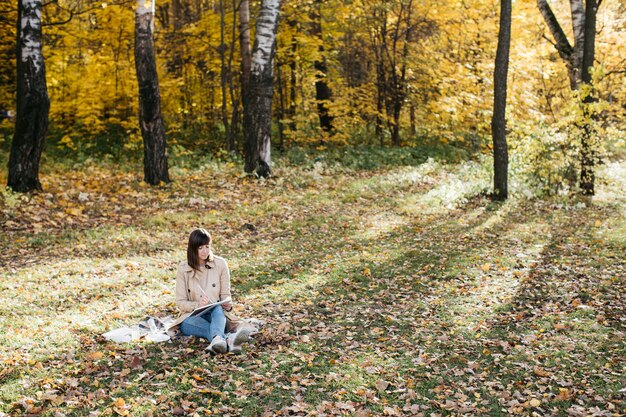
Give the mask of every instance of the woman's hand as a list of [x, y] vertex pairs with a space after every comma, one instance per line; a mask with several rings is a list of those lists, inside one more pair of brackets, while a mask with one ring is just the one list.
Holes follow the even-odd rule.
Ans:
[[205, 306], [205, 305], [209, 304], [209, 299], [206, 295], [202, 295], [199, 302], [199, 306]]
[[232, 308], [232, 303], [230, 302], [226, 302], [222, 304], [222, 307], [224, 311], [230, 311]]

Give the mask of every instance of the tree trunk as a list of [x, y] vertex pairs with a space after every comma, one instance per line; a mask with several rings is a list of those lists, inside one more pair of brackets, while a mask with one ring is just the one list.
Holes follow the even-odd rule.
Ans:
[[[381, 12], [379, 48], [380, 52], [376, 55], [380, 62], [378, 66], [383, 76], [377, 78], [379, 86], [379, 95], [384, 103], [386, 122], [390, 132], [392, 145], [401, 146], [400, 129], [400, 121], [402, 109], [406, 98], [407, 90], [406, 78], [410, 36], [414, 29], [411, 20], [412, 0], [399, 2], [400, 8], [396, 15], [389, 18], [387, 12]], [[382, 108], [380, 103], [377, 108]]]
[[415, 106], [412, 102], [410, 105], [410, 132], [413, 137], [417, 136], [416, 135], [416, 121]]
[[376, 64], [377, 70], [376, 84], [377, 88], [377, 95], [375, 125], [375, 135], [379, 140], [380, 146], [384, 146], [383, 121], [384, 100], [385, 94], [385, 81], [384, 66], [381, 62]]
[[391, 137], [393, 146], [400, 146], [401, 142], [399, 133], [400, 125], [400, 118], [402, 106], [403, 98], [398, 96], [402, 93], [399, 91], [395, 91], [393, 99], [393, 123], [391, 131]]
[[[222, 123], [224, 127], [225, 135], [229, 149], [231, 149], [231, 136], [227, 103], [227, 81], [229, 77], [226, 62], [226, 51], [227, 47], [225, 41], [225, 19], [224, 0], [219, 0], [220, 16], [220, 44], [219, 48], [220, 60], [220, 73], [221, 71], [220, 83], [222, 99], [221, 102], [221, 111]], [[234, 143], [234, 139], [232, 139], [232, 143]]]
[[[584, 99], [584, 123], [581, 141], [581, 169], [580, 186], [583, 195], [595, 195], [595, 174], [594, 169], [597, 157], [593, 143], [595, 138], [595, 134], [592, 124], [592, 115], [589, 109], [589, 105], [595, 101], [592, 89]], [[595, 0], [586, 0], [585, 15], [584, 42], [584, 50], [582, 62], [582, 82], [591, 86], [593, 82], [590, 70], [593, 66], [595, 58], [595, 41], [596, 23], [597, 5]]]
[[237, 39], [237, 31], [236, 27], [237, 21], [237, 0], [233, 0], [233, 12], [231, 33], [230, 52], [228, 61], [229, 87], [229, 92], [232, 105], [231, 124], [231, 136], [229, 142], [229, 150], [231, 153], [235, 153], [237, 146], [237, 142], [239, 122], [239, 100], [235, 92], [235, 86], [233, 74], [233, 65], [235, 46]]
[[182, 44], [182, 35], [184, 27], [186, 23], [184, 11], [183, 0], [172, 0], [171, 4], [172, 12], [172, 22], [173, 30], [165, 34], [166, 39], [169, 47], [168, 60], [166, 64], [169, 72], [176, 78], [182, 77], [183, 69], [183, 56], [184, 50], [181, 46]]
[[278, 114], [278, 139], [279, 139], [277, 148], [280, 150], [283, 150], [285, 146], [284, 130], [284, 126], [283, 121], [285, 117], [286, 113], [285, 100], [284, 89], [285, 91], [282, 73], [282, 68], [283, 64], [278, 59], [276, 65], [277, 73], [276, 82], [278, 89], [279, 98], [278, 103], [279, 103]]
[[[250, 21], [249, 0], [241, 0], [239, 4], [238, 15], [239, 13], [239, 34], [241, 65], [241, 98], [243, 118], [245, 123], [246, 106], [247, 108], [249, 104], [250, 84], [251, 60], [250, 31]], [[243, 127], [244, 135], [245, 137], [245, 127]]]
[[311, 14], [312, 26], [311, 34], [318, 38], [319, 46], [318, 48], [319, 56], [314, 62], [314, 68], [316, 72], [315, 79], [316, 98], [320, 125], [323, 131], [331, 133], [333, 129], [333, 117], [329, 114], [328, 102], [331, 98], [331, 90], [326, 81], [327, 71], [326, 59], [324, 55], [324, 46], [322, 34], [321, 19], [321, 8], [322, 0], [316, 0]]
[[250, 98], [249, 105], [245, 109], [244, 120], [245, 138], [245, 164], [244, 168], [247, 173], [255, 172], [259, 177], [269, 177], [271, 173], [271, 119], [272, 113], [271, 109], [273, 93], [273, 57], [275, 52], [276, 36], [280, 6], [280, 0], [262, 0], [256, 23], [256, 33], [252, 57], [250, 85]]
[[[297, 65], [296, 60], [298, 45], [295, 35], [293, 36], [291, 42], [291, 46], [289, 66], [290, 70], [289, 91], [289, 105], [288, 109], [289, 113], [288, 118], [290, 121], [288, 125], [292, 136], [297, 128], [296, 121], [297, 105], [296, 107], [297, 97]], [[290, 26], [295, 27], [297, 23], [294, 21], [290, 21]]]
[[384, 54], [384, 50], [387, 49], [387, 25], [386, 27], [387, 13], [382, 9], [379, 16], [377, 13], [374, 17], [380, 19], [380, 25], [379, 30], [374, 32], [372, 42], [375, 56], [376, 66], [376, 81], [377, 93], [375, 125], [375, 136], [380, 140], [380, 146], [384, 146], [383, 121], [383, 112], [387, 94], [387, 79]]
[[[393, 60], [393, 93], [392, 97], [394, 101], [393, 106], [394, 125], [392, 132], [392, 143], [396, 146], [401, 146], [401, 139], [399, 134], [400, 124], [400, 119], [402, 108], [404, 104], [407, 92], [406, 74], [407, 70], [408, 47], [413, 26], [411, 20], [412, 4], [412, 0], [410, 0], [406, 3], [406, 7], [402, 4], [398, 21], [394, 35], [393, 44], [394, 57]], [[404, 41], [401, 56], [400, 74], [396, 73], [397, 62], [396, 53], [396, 43], [403, 37]], [[403, 12], [406, 11], [404, 37], [400, 30], [400, 24]]]
[[498, 43], [496, 55], [494, 75], [494, 107], [492, 121], [491, 123], [494, 149], [494, 199], [504, 202], [508, 197], [508, 151], [506, 137], [506, 120], [505, 116], [506, 110], [508, 68], [511, 31], [511, 0], [501, 0], [500, 21], [499, 26]]
[[240, 44], [241, 66], [242, 101], [245, 107], [246, 100], [245, 98], [249, 90], [249, 86], [251, 66], [250, 32], [250, 23], [249, 0], [241, 0], [239, 7], [239, 34]]
[[39, 166], [45, 137], [48, 125], [48, 115], [50, 103], [47, 91], [44, 60], [42, 53], [42, 37], [41, 22], [42, 0], [23, 0], [18, 2], [17, 37], [17, 101], [16, 105], [17, 109], [14, 137], [12, 143], [9, 161], [8, 184], [14, 191], [25, 192], [42, 189], [38, 176]]
[[135, 61], [139, 91], [139, 119], [144, 145], [144, 180], [151, 185], [157, 185], [162, 182], [169, 183], [165, 130], [161, 115], [160, 102], [160, 96], [153, 41], [154, 0], [151, 4], [145, 0], [138, 0], [135, 19]]
[[571, 64], [570, 85], [573, 91], [579, 86], [582, 80], [583, 62], [585, 31], [585, 12], [582, 0], [570, 0], [570, 5], [572, 21], [572, 27], [574, 35], [574, 41], [573, 52], [571, 58]]

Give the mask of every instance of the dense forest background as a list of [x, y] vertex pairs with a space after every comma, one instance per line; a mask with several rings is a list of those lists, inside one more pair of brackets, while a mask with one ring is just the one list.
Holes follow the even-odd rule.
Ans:
[[[490, 148], [490, 121], [493, 103], [493, 71], [497, 41], [499, 5], [497, 1], [447, 0], [437, 2], [397, 0], [378, 1], [290, 0], [282, 3], [274, 64], [273, 149], [283, 150], [303, 145], [321, 150], [338, 145], [397, 145], [444, 144], [486, 153]], [[50, 122], [44, 154], [141, 156], [142, 144], [138, 121], [138, 93], [134, 60], [134, 1], [97, 2], [56, 0], [45, 3], [42, 17], [48, 90], [50, 97]], [[217, 156], [243, 150], [239, 10], [241, 1], [170, 0], [155, 4], [155, 42], [163, 116], [166, 125], [169, 154], [175, 156], [191, 151], [206, 151]], [[561, 59], [535, 1], [523, 0], [513, 4], [507, 121], [514, 168], [533, 168], [545, 183], [561, 183], [571, 169], [566, 158], [578, 153], [568, 131], [577, 116], [575, 95], [570, 88], [565, 61]], [[625, 56], [626, 14], [623, 1], [604, 1], [598, 9], [594, 82], [600, 108], [601, 137], [619, 137], [626, 105]], [[0, 1], [0, 109], [10, 116], [15, 109], [15, 45], [17, 10], [13, 1]], [[568, 1], [552, 1], [552, 8], [566, 33], [572, 38], [571, 10]], [[8, 151], [13, 131], [11, 117], [2, 118], [2, 148]], [[251, 32], [260, 2], [250, 2]]]

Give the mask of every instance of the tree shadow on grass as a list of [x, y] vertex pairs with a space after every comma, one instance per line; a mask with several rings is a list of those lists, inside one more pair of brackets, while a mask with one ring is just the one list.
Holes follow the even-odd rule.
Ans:
[[[622, 363], [626, 355], [624, 339], [625, 301], [623, 295], [626, 289], [624, 280], [615, 277], [624, 276], [624, 262], [615, 259], [625, 250], [622, 244], [598, 235], [601, 224], [620, 213], [615, 207], [605, 207], [550, 209], [544, 207], [539, 213], [550, 224], [548, 240], [534, 259], [524, 269], [524, 275], [514, 297], [485, 326], [483, 337], [485, 346], [502, 359], [524, 364], [520, 377], [526, 386], [530, 386], [561, 412], [585, 414], [594, 407], [608, 412], [619, 403], [624, 403], [624, 395], [618, 392], [622, 385], [620, 371], [615, 372], [615, 364]], [[539, 393], [539, 387], [550, 387], [547, 392]], [[519, 401], [510, 411], [521, 407], [523, 401]]]
[[593, 207], [584, 209], [570, 210], [571, 215], [561, 210], [545, 212], [546, 220], [552, 224], [550, 232], [551, 237], [550, 242], [543, 247], [540, 257], [530, 269], [527, 276], [518, 290], [518, 294], [510, 307], [510, 318], [514, 316], [514, 322], [527, 322], [535, 319], [551, 309], [566, 314], [589, 307], [593, 308], [607, 325], [623, 331], [626, 325], [626, 306], [623, 296], [626, 290], [626, 281], [620, 277], [625, 277], [626, 265], [622, 256], [625, 249], [623, 244], [598, 237], [599, 224], [620, 213], [615, 209], [608, 207], [603, 208]]
[[[294, 344], [302, 336], [313, 339], [324, 356], [344, 365], [350, 360], [346, 356], [371, 355], [374, 361], [392, 358], [393, 369], [414, 376], [423, 383], [421, 387], [427, 390], [433, 377], [439, 375], [443, 384], [453, 391], [470, 387], [481, 381], [494, 383], [487, 393], [491, 400], [474, 411], [499, 413], [500, 402], [493, 400], [502, 394], [504, 399], [520, 382], [537, 387], [533, 395], [542, 396], [541, 386], [545, 372], [531, 359], [522, 367], [500, 367], [489, 351], [502, 352], [510, 342], [508, 335], [493, 331], [494, 324], [506, 316], [506, 300], [493, 308], [492, 315], [485, 318], [480, 326], [470, 331], [457, 328], [449, 311], [452, 301], [463, 297], [463, 292], [446, 300], [447, 292], [438, 292], [448, 285], [462, 289], [466, 282], [481, 279], [458, 271], [456, 257], [461, 255], [472, 262], [468, 267], [478, 267], [475, 255], [501, 253], [513, 264], [512, 269], [523, 273], [528, 266], [516, 259], [516, 255], [523, 250], [518, 239], [501, 237], [508, 228], [528, 222], [529, 207], [520, 207], [509, 212], [497, 227], [481, 236], [470, 235], [488, 220], [489, 214], [476, 217], [470, 226], [463, 230], [468, 248], [460, 252], [450, 244], [463, 228], [449, 225], [459, 219], [452, 216], [429, 230], [430, 244], [439, 255], [423, 250], [406, 250], [391, 260], [380, 263], [365, 261], [344, 273], [328, 279], [324, 284], [332, 289], [327, 293], [291, 307], [292, 312], [309, 319], [304, 326], [294, 326]], [[561, 247], [562, 238], [580, 239], [585, 237], [572, 232], [571, 226], [580, 226], [574, 219], [567, 224], [556, 224], [551, 227], [551, 234], [528, 239], [526, 246], [542, 245], [545, 249], [538, 255], [546, 259], [559, 258]], [[539, 311], [546, 300], [545, 293], [533, 299], [537, 286], [551, 285], [549, 273], [534, 282], [524, 281], [508, 300], [526, 314]], [[416, 223], [386, 235], [384, 239], [407, 249], [421, 235], [415, 232]], [[414, 373], [415, 363], [426, 364], [426, 371]], [[564, 371], [563, 377], [577, 378], [576, 369]], [[563, 401], [555, 406], [565, 412], [572, 402]], [[550, 216], [550, 211], [537, 210], [533, 216]], [[593, 288], [598, 283], [591, 279], [584, 287]], [[550, 220], [557, 221], [564, 214], [556, 212]], [[324, 326], [309, 326], [316, 321], [326, 322]], [[402, 311], [394, 311], [392, 304], [397, 302]], [[508, 411], [523, 407], [522, 400]], [[434, 265], [433, 270], [424, 271], [424, 265]], [[409, 316], [409, 321], [397, 320], [401, 315]], [[611, 213], [601, 213], [596, 215], [603, 219]], [[339, 365], [326, 372], [332, 373], [343, 366]], [[480, 378], [475, 377], [479, 368], [483, 371]], [[615, 302], [616, 311], [624, 308]], [[477, 372], [467, 373], [468, 366]], [[331, 301], [338, 295], [340, 302]], [[402, 386], [401, 377], [395, 383]], [[364, 276], [363, 267], [370, 271]], [[611, 360], [619, 358], [618, 351]], [[621, 248], [611, 247], [612, 252]], [[510, 400], [508, 406], [518, 400]]]

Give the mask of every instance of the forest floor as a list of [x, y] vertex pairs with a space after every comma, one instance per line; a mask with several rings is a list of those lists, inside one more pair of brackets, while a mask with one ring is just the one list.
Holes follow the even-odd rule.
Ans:
[[[504, 204], [493, 203], [480, 192], [489, 186], [489, 174], [477, 163], [447, 165], [429, 161], [421, 165], [360, 170], [317, 164], [304, 168], [283, 168], [271, 180], [255, 180], [240, 175], [240, 167], [228, 162], [171, 168], [173, 183], [154, 189], [142, 184], [139, 172], [117, 171], [113, 165], [81, 165], [71, 173], [43, 169], [43, 192], [24, 197], [4, 191], [0, 206], [0, 415], [98, 416], [215, 415], [229, 416], [310, 415], [400, 416], [411, 415], [531, 415], [616, 416], [626, 414], [626, 163], [615, 162], [605, 167], [598, 195], [591, 200], [564, 197], [540, 199], [515, 196]], [[241, 355], [208, 356], [204, 341], [185, 337], [162, 343], [138, 342], [119, 344], [107, 342], [100, 334], [117, 327], [136, 323], [148, 315], [175, 315], [174, 290], [176, 266], [184, 259], [188, 233], [199, 225], [212, 231], [215, 252], [229, 261], [237, 313], [266, 322]]]

